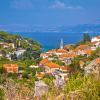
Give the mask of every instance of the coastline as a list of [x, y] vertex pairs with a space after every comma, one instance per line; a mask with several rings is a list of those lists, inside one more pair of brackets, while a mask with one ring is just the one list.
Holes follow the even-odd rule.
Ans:
[[[32, 38], [34, 40], [39, 41], [40, 45], [41, 44], [43, 48], [42, 52], [43, 50], [43, 52], [48, 50], [51, 49], [55, 48], [59, 48], [60, 40], [62, 37], [64, 41], [64, 45], [67, 44], [73, 44], [77, 43], [77, 42], [82, 40], [83, 33], [79, 34], [80, 33], [66, 33], [68, 32], [64, 33], [54, 33], [52, 32], [48, 34], [49, 33], [35, 32], [11, 32], [14, 34], [18, 34], [22, 36], [23, 37], [28, 38]], [[100, 35], [100, 33], [90, 33], [88, 34], [92, 37], [95, 36]]]

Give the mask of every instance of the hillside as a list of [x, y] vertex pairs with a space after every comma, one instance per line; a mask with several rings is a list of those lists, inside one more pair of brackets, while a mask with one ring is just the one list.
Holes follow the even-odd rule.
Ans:
[[83, 24], [81, 25], [80, 23], [80, 25], [66, 26], [60, 27], [59, 30], [60, 32], [64, 32], [75, 33], [81, 33], [85, 32], [94, 33], [99, 33], [100, 31], [100, 24]]
[[[15, 34], [11, 34], [7, 32], [1, 31], [0, 32], [0, 66], [2, 66], [3, 62], [4, 64], [6, 60], [6, 63], [18, 63], [20, 65], [21, 63], [21, 66], [28, 66], [26, 65], [35, 61], [33, 60], [39, 58], [41, 50], [41, 46], [39, 42], [37, 41], [35, 41], [29, 38], [25, 38], [20, 36], [20, 35]], [[24, 63], [27, 62], [27, 64]]]
[[15, 99], [24, 100], [80, 100], [99, 100], [100, 98], [100, 89], [99, 91], [100, 85], [100, 36], [93, 37], [92, 40], [89, 35], [90, 34], [84, 34], [83, 37], [82, 41], [76, 44], [72, 45], [67, 45], [63, 48], [63, 40], [61, 40], [62, 44], [61, 44], [60, 48], [52, 49], [41, 53], [41, 45], [37, 42], [31, 39], [21, 37], [21, 36], [17, 35], [13, 35], [6, 32], [0, 32], [0, 85], [0, 100], [17, 100]]
[[20, 47], [27, 49], [28, 48], [32, 48], [32, 50], [40, 50], [41, 49], [41, 45], [36, 41], [33, 40], [29, 38], [25, 38], [20, 36], [20, 35], [15, 34], [11, 34], [7, 32], [1, 31], [0, 32], [0, 42], [14, 43], [16, 48], [18, 46], [18, 42], [20, 42]]

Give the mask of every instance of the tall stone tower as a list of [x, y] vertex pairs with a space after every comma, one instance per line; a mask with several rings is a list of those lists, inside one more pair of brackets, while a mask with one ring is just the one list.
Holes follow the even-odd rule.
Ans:
[[60, 45], [60, 49], [63, 49], [63, 39], [61, 37]]

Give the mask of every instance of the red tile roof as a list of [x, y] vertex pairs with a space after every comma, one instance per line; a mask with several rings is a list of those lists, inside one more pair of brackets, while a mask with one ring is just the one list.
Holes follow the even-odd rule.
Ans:
[[19, 66], [16, 64], [4, 64], [3, 66], [4, 68], [11, 67], [15, 68]]
[[90, 55], [94, 52], [91, 50], [84, 50], [84, 53]]
[[41, 78], [43, 78], [45, 74], [44, 73], [40, 73], [36, 75], [36, 77]]
[[49, 50], [46, 52], [52, 53], [56, 52], [56, 49], [51, 49], [53, 50]]
[[48, 58], [41, 60], [40, 64], [46, 64], [47, 62], [51, 62], [47, 59]]
[[96, 36], [96, 38], [100, 39], [100, 36]]
[[58, 64], [51, 62], [50, 62], [46, 64], [49, 68], [59, 68], [60, 66]]
[[16, 64], [4, 64], [3, 66], [7, 72], [18, 72], [18, 65]]
[[70, 70], [69, 66], [61, 66], [60, 69], [64, 71], [66, 71]]
[[59, 57], [63, 57], [61, 58], [66, 57], [76, 57], [78, 55], [76, 54], [63, 54]]
[[58, 49], [57, 52], [60, 53], [65, 53], [68, 52], [64, 49]]

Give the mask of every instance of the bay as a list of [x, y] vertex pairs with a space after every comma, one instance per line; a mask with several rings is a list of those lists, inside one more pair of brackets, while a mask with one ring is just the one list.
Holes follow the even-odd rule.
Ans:
[[[65, 32], [67, 33], [63, 33], [49, 32], [13, 32], [20, 35], [23, 37], [32, 38], [34, 40], [38, 40], [36, 41], [40, 42], [41, 46], [42, 44], [43, 50], [46, 50], [54, 48], [59, 48], [60, 44], [61, 37], [63, 39], [64, 43], [64, 45], [69, 44], [74, 44], [82, 40], [83, 36], [83, 33], [69, 33]], [[92, 37], [100, 35], [100, 33], [90, 33], [89, 35]]]

